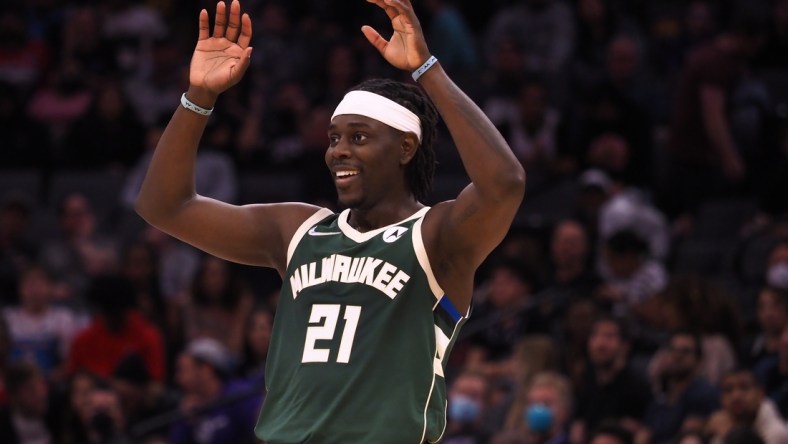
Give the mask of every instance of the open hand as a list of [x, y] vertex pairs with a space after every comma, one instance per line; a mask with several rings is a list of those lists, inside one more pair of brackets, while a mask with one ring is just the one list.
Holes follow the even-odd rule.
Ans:
[[369, 26], [363, 26], [362, 31], [371, 44], [377, 49], [389, 63], [396, 67], [404, 70], [413, 71], [420, 67], [430, 56], [421, 27], [409, 0], [366, 0], [370, 3], [374, 3], [385, 10], [392, 23], [394, 33], [388, 41], [380, 35], [378, 31]]
[[241, 15], [239, 0], [233, 0], [227, 14], [227, 7], [224, 1], [217, 2], [213, 34], [209, 36], [209, 19], [207, 11], [203, 9], [199, 16], [199, 38], [190, 64], [190, 85], [217, 95], [239, 82], [249, 65], [252, 49], [249, 45], [251, 40], [252, 32], [251, 20], [248, 14]]

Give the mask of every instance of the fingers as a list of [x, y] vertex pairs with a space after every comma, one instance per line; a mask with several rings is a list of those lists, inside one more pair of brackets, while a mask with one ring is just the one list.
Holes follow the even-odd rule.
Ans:
[[216, 38], [220, 38], [224, 37], [225, 33], [226, 19], [227, 21], [226, 12], [226, 5], [224, 1], [219, 1], [217, 4], [215, 18], [213, 37]]
[[396, 15], [402, 15], [408, 19], [412, 23], [418, 22], [409, 0], [381, 0], [390, 8], [396, 11]]
[[240, 4], [238, 0], [234, 0], [231, 2], [228, 26], [226, 32], [226, 38], [233, 42], [237, 41], [240, 33], [241, 23]]
[[373, 28], [365, 25], [360, 29], [370, 43], [382, 54], [384, 53], [387, 46], [389, 42], [384, 38]]
[[381, 8], [384, 9], [389, 19], [394, 19], [398, 14], [397, 10], [386, 3], [388, 2], [381, 0], [366, 0], [370, 3], [375, 4]]
[[249, 45], [251, 41], [252, 35], [252, 25], [251, 20], [249, 15], [245, 13], [241, 18], [241, 33], [238, 39], [238, 43], [240, 47], [246, 49]]
[[199, 16], [199, 29], [198, 40], [204, 40], [209, 38], [209, 22], [208, 13], [205, 9], [201, 9]]

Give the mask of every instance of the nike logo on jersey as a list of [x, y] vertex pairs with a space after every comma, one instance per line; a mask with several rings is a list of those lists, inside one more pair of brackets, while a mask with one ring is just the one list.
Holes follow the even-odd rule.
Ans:
[[316, 226], [313, 226], [307, 233], [311, 236], [322, 236], [337, 235], [342, 233], [340, 232], [320, 232], [316, 231]]

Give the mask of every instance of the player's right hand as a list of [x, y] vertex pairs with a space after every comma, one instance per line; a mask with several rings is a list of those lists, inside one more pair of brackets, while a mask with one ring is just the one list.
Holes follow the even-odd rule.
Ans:
[[229, 8], [229, 15], [225, 1], [217, 2], [213, 32], [210, 33], [208, 12], [203, 9], [199, 16], [199, 38], [190, 64], [190, 86], [218, 96], [222, 92], [239, 82], [249, 65], [252, 49], [249, 45], [252, 37], [252, 27], [251, 20], [248, 14], [241, 15], [239, 0], [233, 0]]

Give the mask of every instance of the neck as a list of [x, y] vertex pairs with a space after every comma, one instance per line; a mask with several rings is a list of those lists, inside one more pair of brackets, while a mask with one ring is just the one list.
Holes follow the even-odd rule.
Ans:
[[400, 221], [410, 216], [424, 206], [418, 202], [411, 195], [410, 199], [402, 202], [383, 203], [371, 208], [351, 208], [350, 214], [348, 218], [348, 224], [358, 231], [363, 232], [369, 231], [389, 225]]
[[694, 374], [686, 374], [688, 375], [673, 376], [668, 379], [667, 386], [667, 393], [668, 397], [672, 400], [676, 400], [687, 388], [690, 384], [694, 378]]
[[597, 382], [601, 385], [606, 385], [612, 382], [618, 375], [624, 367], [625, 363], [623, 359], [616, 358], [610, 365], [600, 366], [596, 366], [596, 376]]
[[780, 339], [782, 332], [781, 330], [774, 333], [765, 333], [764, 338], [764, 346], [765, 350], [769, 353], [775, 353], [779, 351], [780, 343]]
[[206, 403], [218, 399], [221, 394], [223, 387], [222, 381], [216, 378], [211, 378], [202, 385], [201, 386], [201, 391], [199, 395], [201, 400]]
[[566, 283], [570, 281], [576, 277], [582, 274], [584, 267], [583, 263], [568, 263], [560, 265], [556, 268], [555, 275], [556, 281], [562, 283]]

